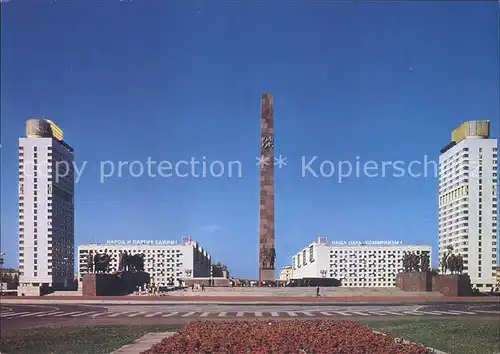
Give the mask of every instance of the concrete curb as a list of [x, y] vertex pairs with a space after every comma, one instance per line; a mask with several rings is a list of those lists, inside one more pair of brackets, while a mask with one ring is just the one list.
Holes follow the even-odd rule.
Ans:
[[149, 333], [138, 339], [134, 342], [130, 344], [122, 346], [122, 347], [110, 353], [111, 354], [139, 354], [144, 351], [149, 349], [156, 344], [160, 343], [164, 339], [173, 336], [175, 332], [158, 332], [156, 333]]
[[[412, 342], [404, 339], [402, 338], [394, 338], [394, 339], [396, 343], [410, 344], [414, 344], [423, 345], [420, 343]], [[434, 348], [425, 346], [427, 349], [431, 351], [431, 353], [436, 354], [450, 354]], [[374, 333], [379, 334], [386, 336], [388, 334], [380, 332], [376, 331], [373, 331]]]
[[71, 300], [64, 300], [53, 298], [55, 299], [42, 299], [38, 300], [32, 299], [4, 299], [0, 300], [0, 304], [13, 304], [26, 305], [30, 304], [34, 305], [39, 304], [65, 304], [80, 305], [84, 304], [93, 305], [222, 305], [243, 306], [248, 305], [279, 306], [287, 305], [298, 306], [350, 306], [377, 305], [383, 306], [418, 305], [458, 304], [491, 303], [495, 302], [451, 301], [414, 300], [408, 301], [340, 301], [324, 302], [302, 301], [209, 301], [172, 301], [152, 300], [148, 301], [142, 300], [81, 300], [77, 299]]

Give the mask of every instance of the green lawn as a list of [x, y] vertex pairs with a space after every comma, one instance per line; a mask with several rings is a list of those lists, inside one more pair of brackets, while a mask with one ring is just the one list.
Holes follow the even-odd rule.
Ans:
[[391, 334], [396, 337], [400, 337], [412, 341], [424, 344], [428, 346], [448, 353], [457, 354], [489, 354], [500, 353], [500, 318], [495, 320], [468, 319], [452, 320], [448, 321], [444, 320], [422, 320], [387, 322], [364, 322], [362, 324], [380, 332]]
[[149, 325], [147, 326], [95, 326], [69, 327], [49, 327], [23, 330], [1, 338], [0, 352], [8, 354], [108, 354], [124, 345], [132, 343], [137, 339], [148, 333], [155, 332], [175, 331], [175, 326], [159, 325]]

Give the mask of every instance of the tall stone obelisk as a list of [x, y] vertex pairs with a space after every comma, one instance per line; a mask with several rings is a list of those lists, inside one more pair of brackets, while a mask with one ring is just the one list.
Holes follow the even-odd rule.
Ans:
[[263, 94], [261, 100], [261, 142], [260, 193], [260, 231], [259, 254], [259, 281], [276, 280], [274, 263], [276, 254], [275, 251], [275, 229], [274, 206], [274, 127], [273, 96], [270, 94]]

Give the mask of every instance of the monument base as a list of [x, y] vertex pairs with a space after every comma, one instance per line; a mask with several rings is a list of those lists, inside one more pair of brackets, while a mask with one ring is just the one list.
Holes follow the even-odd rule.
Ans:
[[289, 283], [284, 286], [293, 287], [315, 287], [319, 286], [324, 287], [338, 287], [342, 285], [341, 279], [331, 278], [315, 277], [307, 277], [305, 278], [295, 279], [291, 279]]
[[201, 286], [202, 284], [206, 287], [212, 286], [213, 287], [230, 287], [231, 283], [229, 279], [221, 277], [214, 277], [212, 278], [193, 278], [183, 279], [183, 285], [187, 287], [191, 287], [193, 284], [197, 284]]
[[276, 279], [276, 277], [274, 273], [275, 271], [272, 269], [260, 269], [259, 272], [259, 281], [275, 281]]
[[397, 274], [396, 279], [396, 287], [397, 287], [404, 291], [421, 292], [429, 292], [433, 290], [433, 274], [430, 272], [410, 272], [406, 273], [401, 273]]
[[82, 290], [82, 296], [102, 296], [125, 295], [130, 294], [137, 290], [137, 287], [149, 283], [150, 277], [148, 273], [144, 272], [119, 272], [121, 273], [109, 274], [87, 274], [83, 275]]
[[17, 292], [18, 296], [42, 296], [50, 293], [54, 290], [46, 284], [42, 284], [37, 286], [29, 284], [20, 284], [17, 289]]
[[432, 290], [437, 291], [441, 293], [446, 296], [472, 296], [472, 289], [470, 280], [470, 276], [467, 274], [462, 274], [460, 275], [456, 274], [454, 275], [435, 275], [432, 280]]

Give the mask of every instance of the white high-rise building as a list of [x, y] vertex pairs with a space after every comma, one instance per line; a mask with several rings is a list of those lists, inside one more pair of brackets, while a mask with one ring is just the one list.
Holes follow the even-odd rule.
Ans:
[[20, 292], [28, 294], [33, 293], [33, 288], [49, 287], [53, 289], [64, 289], [73, 281], [74, 267], [74, 187], [73, 150], [63, 139], [63, 131], [51, 121], [40, 119], [27, 120], [27, 129], [26, 137], [19, 138], [19, 246], [20, 286], [26, 288]]
[[489, 138], [489, 121], [470, 121], [464, 123], [452, 132], [452, 141], [442, 149], [439, 159], [440, 168], [439, 177], [439, 260], [452, 248], [454, 254], [462, 254], [464, 261], [464, 272], [470, 275], [472, 285], [482, 290], [489, 290], [495, 283], [498, 246], [498, 191], [497, 187], [498, 175], [498, 140]]

